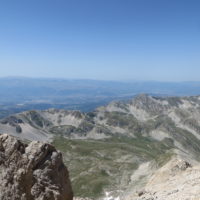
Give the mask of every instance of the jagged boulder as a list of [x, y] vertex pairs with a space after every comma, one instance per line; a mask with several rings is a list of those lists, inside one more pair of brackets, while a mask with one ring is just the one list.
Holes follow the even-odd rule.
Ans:
[[4, 134], [0, 136], [0, 199], [3, 200], [73, 200], [73, 195], [69, 178], [68, 171], [63, 162], [61, 153], [55, 149], [52, 145], [34, 141], [27, 145], [18, 140], [15, 137]]

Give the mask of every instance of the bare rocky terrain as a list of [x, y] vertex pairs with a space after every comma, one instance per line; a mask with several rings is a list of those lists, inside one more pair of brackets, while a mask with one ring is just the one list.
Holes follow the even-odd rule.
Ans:
[[73, 200], [73, 194], [69, 178], [68, 171], [63, 162], [61, 153], [59, 152], [51, 145], [39, 142], [32, 142], [28, 145], [21, 142], [15, 138], [11, 136], [5, 134], [0, 136], [0, 199], [3, 200]]
[[[0, 121], [0, 133], [8, 133], [27, 141], [37, 140], [50, 142], [63, 153], [63, 159], [69, 170], [75, 196], [79, 198], [102, 199], [108, 200], [115, 199], [129, 200], [142, 199], [190, 199], [198, 197], [198, 180], [196, 185], [194, 181], [198, 179], [198, 168], [200, 157], [200, 96], [182, 97], [157, 97], [141, 94], [129, 101], [112, 102], [105, 106], [99, 107], [92, 112], [85, 113], [78, 111], [70, 111], [54, 109], [50, 109], [43, 111], [36, 110], [24, 112], [7, 117]], [[180, 160], [180, 166], [189, 163], [188, 168], [172, 171]], [[193, 185], [194, 191], [188, 185]]]
[[155, 172], [149, 179], [146, 184], [144, 188], [140, 188], [141, 190], [135, 192], [131, 191], [123, 197], [123, 199], [130, 200], [187, 200], [196, 200], [200, 199], [200, 164], [196, 164], [192, 165], [192, 164], [186, 161], [179, 158], [174, 158], [165, 165]]

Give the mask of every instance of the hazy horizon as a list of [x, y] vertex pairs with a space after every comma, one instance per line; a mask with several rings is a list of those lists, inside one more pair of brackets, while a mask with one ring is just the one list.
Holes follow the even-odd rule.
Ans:
[[200, 80], [183, 80], [179, 81], [173, 80], [174, 81], [166, 80], [146, 80], [126, 79], [101, 79], [83, 78], [76, 78], [58, 77], [45, 77], [41, 76], [36, 77], [30, 76], [14, 76], [10, 75], [12, 76], [0, 76], [0, 79], [36, 79], [53, 80], [58, 80], [75, 81], [94, 81], [111, 82], [120, 82], [124, 83], [138, 82], [150, 82], [173, 83], [182, 83], [187, 82], [185, 83], [194, 82], [200, 82]]

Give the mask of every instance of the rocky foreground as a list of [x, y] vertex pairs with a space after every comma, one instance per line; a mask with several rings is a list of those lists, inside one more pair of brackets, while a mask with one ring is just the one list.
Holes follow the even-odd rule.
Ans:
[[61, 153], [59, 152], [51, 145], [39, 142], [32, 142], [28, 145], [21, 142], [15, 138], [6, 134], [0, 135], [0, 199], [3, 200], [73, 200], [73, 195], [67, 169], [63, 163]]
[[179, 158], [174, 158], [164, 166], [155, 172], [148, 181], [145, 187], [138, 191], [125, 197], [124, 200], [200, 200], [200, 165], [196, 163], [193, 165], [187, 161], [183, 160]]
[[[4, 134], [0, 136], [0, 199], [3, 200], [73, 200], [73, 194], [67, 168], [63, 163], [61, 153], [57, 151], [52, 145], [34, 141], [27, 145], [16, 139], [15, 137]], [[125, 191], [122, 196], [117, 198], [111, 197], [103, 198], [109, 200], [119, 199], [124, 200], [200, 200], [200, 165], [195, 161], [186, 161], [180, 158], [174, 157], [165, 165], [156, 171], [153, 172], [151, 177], [149, 178], [144, 187], [141, 187], [140, 190], [136, 191], [129, 190], [129, 192]], [[75, 198], [75, 200], [89, 200], [89, 198]]]

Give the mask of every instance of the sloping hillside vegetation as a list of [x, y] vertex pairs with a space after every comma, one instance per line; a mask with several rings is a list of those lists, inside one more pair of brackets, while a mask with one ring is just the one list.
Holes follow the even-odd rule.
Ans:
[[99, 107], [92, 112], [85, 113], [78, 111], [72, 111], [53, 109], [42, 111], [33, 110], [10, 116], [0, 121], [0, 133], [6, 132], [16, 136], [24, 140], [33, 140], [48, 141], [55, 145], [63, 153], [64, 161], [69, 169], [75, 196], [94, 198], [103, 198], [109, 191], [117, 197], [127, 190], [135, 190], [145, 184], [149, 176], [156, 170], [164, 165], [173, 157], [177, 155], [184, 158], [186, 157], [192, 160], [200, 161], [200, 97], [196, 96], [190, 97], [153, 97], [148, 95], [142, 94], [127, 102], [112, 102], [106, 106]]

